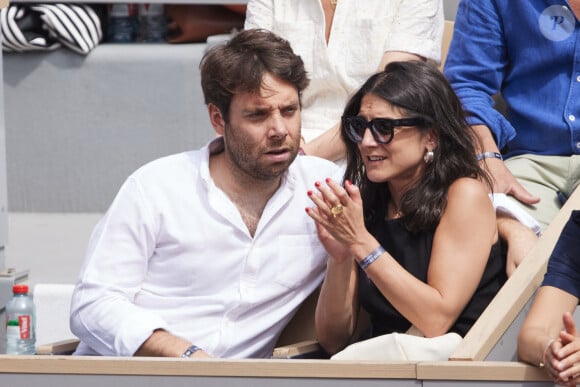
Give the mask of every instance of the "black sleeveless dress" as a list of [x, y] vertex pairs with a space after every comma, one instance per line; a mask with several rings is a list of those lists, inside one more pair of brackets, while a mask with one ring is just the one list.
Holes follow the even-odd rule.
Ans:
[[[427, 282], [427, 273], [433, 241], [434, 232], [428, 232], [412, 233], [405, 229], [400, 219], [383, 219], [370, 226], [369, 230], [386, 250], [410, 273], [423, 282]], [[502, 252], [501, 244], [499, 240], [492, 247], [487, 265], [480, 283], [473, 297], [467, 305], [449, 331], [457, 333], [463, 337], [468, 331], [495, 295], [506, 280], [505, 267], [505, 256]], [[373, 337], [394, 332], [406, 332], [412, 324], [397, 311], [359, 267], [358, 295], [361, 306], [368, 312], [371, 322], [371, 330], [368, 337]]]

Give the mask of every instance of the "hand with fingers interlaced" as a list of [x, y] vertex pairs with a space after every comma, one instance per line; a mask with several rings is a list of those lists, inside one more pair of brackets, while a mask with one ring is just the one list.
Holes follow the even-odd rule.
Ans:
[[562, 319], [564, 328], [560, 333], [558, 339], [550, 342], [546, 350], [546, 357], [545, 366], [547, 371], [554, 379], [556, 383], [566, 386], [575, 386], [580, 383], [580, 339], [573, 316], [570, 312], [565, 312]]

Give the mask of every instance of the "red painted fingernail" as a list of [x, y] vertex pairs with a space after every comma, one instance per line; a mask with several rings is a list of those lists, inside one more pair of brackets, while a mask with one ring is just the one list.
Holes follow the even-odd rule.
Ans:
[[351, 181], [347, 179], [346, 182], [347, 185], [352, 185]]
[[329, 183], [331, 179], [329, 178], [327, 178], [325, 179], [326, 183]]
[[305, 210], [308, 214], [310, 210], [310, 208], [306, 207], [308, 208], [305, 208]]
[[309, 190], [307, 193], [308, 196], [312, 196], [313, 195], [313, 191]]
[[315, 186], [318, 187], [320, 187], [321, 183], [317, 181], [316, 183], [315, 181]]

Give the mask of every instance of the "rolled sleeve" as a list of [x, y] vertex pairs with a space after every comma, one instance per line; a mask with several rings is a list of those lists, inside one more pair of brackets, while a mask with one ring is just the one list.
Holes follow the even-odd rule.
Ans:
[[441, 59], [441, 45], [444, 26], [444, 20], [443, 9], [441, 0], [407, 0], [401, 2], [394, 20], [392, 34], [386, 41], [384, 51], [399, 51], [412, 53], [440, 63]]
[[131, 177], [123, 186], [107, 213], [96, 227], [91, 238], [83, 268], [72, 298], [70, 323], [71, 331], [96, 353], [103, 355], [132, 356], [155, 329], [166, 329], [167, 325], [161, 317], [138, 306], [134, 301], [146, 275], [148, 259], [154, 250], [155, 242], [155, 233], [152, 219], [147, 206], [140, 194], [138, 184]]
[[445, 64], [444, 73], [456, 92], [469, 116], [468, 121], [471, 125], [483, 124], [489, 127], [493, 134], [500, 149], [504, 147], [516, 134], [514, 127], [494, 107], [493, 96], [498, 93], [505, 76], [507, 64], [507, 57], [501, 19], [491, 0], [461, 1], [458, 8], [455, 24], [453, 37]]
[[248, 2], [247, 6], [245, 22], [244, 29], [263, 28], [263, 29], [272, 30], [273, 28], [273, 0], [253, 0]]

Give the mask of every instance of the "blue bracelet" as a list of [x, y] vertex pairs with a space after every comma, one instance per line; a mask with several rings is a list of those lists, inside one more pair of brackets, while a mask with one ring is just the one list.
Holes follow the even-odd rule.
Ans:
[[503, 160], [503, 158], [501, 154], [497, 152], [485, 152], [477, 155], [477, 161], [480, 161], [487, 158], [496, 158], [502, 160]]
[[184, 358], [190, 358], [192, 354], [193, 354], [198, 351], [202, 350], [201, 348], [196, 346], [197, 345], [192, 345], [183, 353], [181, 357]]
[[362, 260], [358, 262], [361, 268], [364, 270], [371, 264], [378, 259], [381, 255], [385, 253], [387, 251], [380, 245], [375, 249], [363, 259]]

